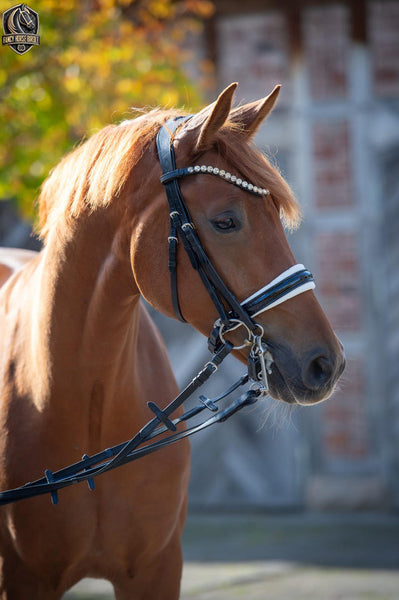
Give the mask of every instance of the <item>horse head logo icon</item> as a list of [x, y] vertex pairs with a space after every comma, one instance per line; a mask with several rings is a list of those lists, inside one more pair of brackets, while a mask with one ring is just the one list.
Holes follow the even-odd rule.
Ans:
[[20, 55], [24, 54], [31, 49], [33, 45], [39, 45], [41, 38], [37, 35], [39, 30], [39, 14], [24, 3], [12, 7], [3, 13], [3, 28], [4, 34], [2, 40], [2, 45], [8, 45], [15, 52]]

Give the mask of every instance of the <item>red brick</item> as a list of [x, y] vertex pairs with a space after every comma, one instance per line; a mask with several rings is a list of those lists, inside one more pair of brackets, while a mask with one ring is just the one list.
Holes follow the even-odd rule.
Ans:
[[365, 366], [361, 358], [351, 358], [348, 362], [343, 381], [333, 397], [323, 405], [322, 416], [322, 448], [326, 459], [344, 459], [357, 460], [364, 459], [370, 451], [369, 429], [367, 419], [367, 409], [365, 400], [366, 394]]
[[359, 331], [362, 324], [362, 304], [357, 237], [353, 232], [333, 232], [316, 233], [315, 245], [317, 256], [317, 262], [316, 279], [318, 296], [334, 328], [340, 331]]
[[313, 126], [313, 155], [315, 186], [315, 203], [318, 208], [334, 208], [351, 206], [353, 202], [352, 185], [352, 175], [350, 167], [351, 161], [351, 154], [348, 123], [346, 120], [316, 122]]
[[395, 0], [372, 2], [369, 5], [368, 22], [374, 90], [377, 95], [384, 96], [397, 96], [399, 93], [399, 3]]
[[311, 96], [318, 100], [328, 100], [346, 95], [348, 87], [348, 72], [350, 41], [350, 14], [348, 8], [341, 4], [334, 4], [329, 6], [315, 7], [303, 10], [303, 33], [305, 60], [307, 64]]
[[221, 17], [218, 22], [217, 29], [218, 49], [218, 78], [221, 86], [235, 81], [239, 81], [238, 97], [247, 100], [262, 97], [278, 83], [283, 83], [283, 91], [279, 106], [290, 100], [289, 63], [289, 50], [287, 24], [285, 16], [279, 11], [269, 11], [261, 14]]

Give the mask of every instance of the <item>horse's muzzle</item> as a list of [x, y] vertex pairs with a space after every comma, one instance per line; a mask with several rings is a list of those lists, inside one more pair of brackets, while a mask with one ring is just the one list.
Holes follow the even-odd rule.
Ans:
[[270, 395], [275, 398], [292, 404], [311, 405], [327, 399], [333, 393], [335, 386], [345, 367], [345, 356], [342, 348], [337, 352], [328, 351], [324, 349], [314, 349], [306, 354], [299, 362], [291, 351], [281, 347], [271, 348], [274, 360], [269, 378]]

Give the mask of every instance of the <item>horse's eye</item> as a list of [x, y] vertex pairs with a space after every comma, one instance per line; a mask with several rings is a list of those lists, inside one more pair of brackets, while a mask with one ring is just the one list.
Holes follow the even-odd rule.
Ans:
[[219, 231], [226, 231], [233, 230], [237, 228], [237, 224], [233, 217], [231, 216], [226, 216], [222, 217], [219, 217], [213, 220], [212, 224], [215, 229]]

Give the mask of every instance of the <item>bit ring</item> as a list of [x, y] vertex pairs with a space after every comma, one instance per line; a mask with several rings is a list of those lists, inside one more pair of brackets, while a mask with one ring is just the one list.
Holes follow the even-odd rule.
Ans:
[[220, 326], [219, 337], [223, 344], [227, 342], [224, 338], [224, 335], [229, 332], [239, 328], [241, 325], [245, 328], [248, 334], [248, 338], [244, 342], [243, 344], [237, 346], [233, 346], [233, 349], [241, 349], [252, 344], [252, 339], [253, 335], [248, 326], [242, 321], [238, 319], [231, 319], [229, 323], [235, 323], [235, 325], [231, 327], [227, 327], [223, 322]]

